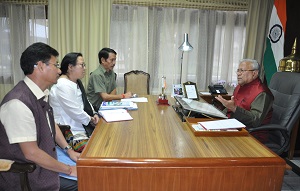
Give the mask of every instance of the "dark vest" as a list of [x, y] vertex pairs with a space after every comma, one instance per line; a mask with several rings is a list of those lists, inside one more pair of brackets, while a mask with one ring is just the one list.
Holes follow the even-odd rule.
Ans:
[[[236, 105], [244, 109], [249, 111], [251, 106], [251, 104], [260, 93], [265, 92], [270, 95], [273, 96], [273, 95], [269, 89], [261, 82], [259, 78], [257, 78], [251, 82], [242, 86], [238, 85], [235, 89], [233, 94]], [[262, 124], [266, 124], [270, 122], [272, 115], [272, 108], [271, 108], [262, 123]]]
[[[27, 86], [24, 81], [21, 81], [5, 96], [0, 106], [12, 99], [17, 99], [24, 103], [28, 108], [32, 111], [36, 125], [37, 139], [37, 143], [38, 147], [47, 153], [54, 158], [57, 159], [57, 155], [55, 149], [55, 143], [54, 139], [55, 135], [54, 118], [53, 119], [52, 109], [47, 102], [43, 101], [43, 98], [38, 101], [36, 97]], [[59, 190], [59, 178], [58, 173], [42, 168], [38, 165], [34, 172], [28, 174], [30, 185], [33, 191], [36, 190]], [[9, 144], [8, 138], [5, 130], [1, 121], [0, 126], [0, 154], [1, 158], [6, 159], [14, 160], [20, 162], [30, 162], [24, 156], [20, 148], [19, 144]], [[0, 174], [0, 190], [20, 190], [20, 175], [17, 173], [13, 173], [8, 172]], [[51, 132], [48, 123], [46, 115], [46, 111], [48, 111], [50, 121], [51, 125], [52, 133]], [[18, 112], [17, 110], [14, 112]]]

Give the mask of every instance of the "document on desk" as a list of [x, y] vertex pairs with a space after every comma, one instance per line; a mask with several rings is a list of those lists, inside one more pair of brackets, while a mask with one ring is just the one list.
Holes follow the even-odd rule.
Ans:
[[246, 126], [242, 123], [239, 121], [235, 119], [221, 119], [223, 120], [206, 121], [202, 122], [198, 122], [204, 129], [209, 130], [223, 130], [234, 129], [245, 128]]
[[107, 122], [124, 121], [129, 120], [133, 120], [133, 119], [129, 113], [128, 114], [127, 110], [123, 109], [115, 109], [113, 110], [100, 110], [99, 113], [105, 120]]
[[121, 99], [122, 103], [124, 101], [139, 102], [148, 102], [148, 99], [144, 97], [137, 97], [135, 98], [131, 98]]

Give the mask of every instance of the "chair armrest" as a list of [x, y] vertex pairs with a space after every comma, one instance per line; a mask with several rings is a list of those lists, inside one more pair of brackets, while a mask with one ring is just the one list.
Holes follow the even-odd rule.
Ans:
[[276, 124], [268, 124], [264, 125], [257, 127], [247, 129], [249, 133], [258, 131], [269, 130], [277, 130], [287, 132], [286, 128], [280, 125]]
[[14, 162], [11, 166], [11, 167], [8, 171], [8, 172], [21, 173], [29, 173], [33, 172], [36, 168], [36, 164], [32, 163], [24, 163]]
[[282, 143], [281, 145], [281, 149], [274, 151], [279, 155], [288, 147], [289, 143], [289, 135], [287, 129], [283, 126], [276, 124], [266, 124], [268, 125], [263, 125], [258, 127], [252, 128], [247, 129], [249, 133], [252, 133], [260, 131], [276, 131], [281, 133], [282, 137], [280, 142]]

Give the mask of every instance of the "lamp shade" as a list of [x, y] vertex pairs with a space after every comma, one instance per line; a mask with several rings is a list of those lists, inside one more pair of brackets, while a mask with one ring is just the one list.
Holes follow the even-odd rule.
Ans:
[[189, 42], [188, 41], [188, 35], [186, 32], [184, 35], [184, 41], [178, 49], [182, 51], [189, 51], [193, 49], [193, 48]]

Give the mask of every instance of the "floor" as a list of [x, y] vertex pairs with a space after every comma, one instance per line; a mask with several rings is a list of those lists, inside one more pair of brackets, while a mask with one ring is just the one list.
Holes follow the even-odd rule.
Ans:
[[[291, 170], [287, 170], [285, 173], [284, 180], [281, 191], [300, 191], [300, 176], [295, 173]], [[293, 158], [295, 159], [291, 161], [298, 166], [300, 166], [300, 158], [296, 157], [298, 158]]]

